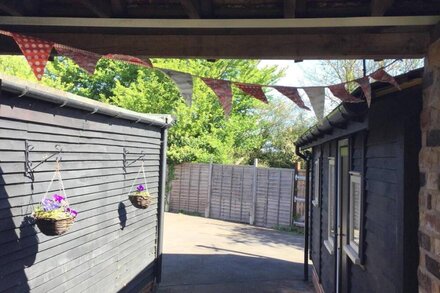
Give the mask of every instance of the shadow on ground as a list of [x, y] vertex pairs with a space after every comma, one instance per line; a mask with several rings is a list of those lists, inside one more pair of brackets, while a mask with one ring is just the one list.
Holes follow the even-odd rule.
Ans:
[[264, 257], [255, 256], [250, 253], [246, 253], [246, 255], [226, 254], [164, 254], [163, 261], [163, 277], [159, 292], [248, 292], [283, 292], [287, 293], [300, 292], [310, 292], [310, 283], [306, 283], [302, 281], [303, 275], [303, 264]]

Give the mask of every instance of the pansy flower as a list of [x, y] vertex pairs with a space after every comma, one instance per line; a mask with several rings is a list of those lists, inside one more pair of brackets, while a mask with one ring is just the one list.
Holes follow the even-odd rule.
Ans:
[[63, 196], [56, 194], [54, 194], [53, 197], [54, 201], [61, 203], [61, 200], [62, 202], [65, 198]]
[[140, 192], [144, 191], [145, 189], [145, 187], [141, 184], [137, 186], [137, 191]]
[[70, 208], [68, 208], [65, 210], [73, 216], [75, 217], [79, 214], [78, 213], [77, 211]]

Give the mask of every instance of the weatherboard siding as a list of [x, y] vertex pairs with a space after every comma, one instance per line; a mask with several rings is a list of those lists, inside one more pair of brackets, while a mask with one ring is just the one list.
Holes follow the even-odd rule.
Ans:
[[[91, 291], [110, 292], [139, 290], [149, 285], [154, 281], [157, 238], [157, 202], [159, 183], [161, 145], [161, 129], [155, 126], [131, 122], [98, 114], [91, 114], [81, 110], [58, 106], [51, 103], [25, 97], [17, 97], [3, 91], [1, 96], [0, 121], [0, 292], [56, 292]], [[72, 208], [79, 211], [78, 219], [66, 234], [54, 237], [42, 235], [36, 226], [23, 223], [24, 218], [32, 213], [33, 206], [40, 201], [50, 182], [55, 165], [55, 157], [35, 169], [33, 180], [25, 176], [25, 140], [35, 148], [29, 153], [34, 166], [48, 154], [55, 152], [55, 144], [62, 146], [61, 172], [67, 196]], [[127, 158], [130, 163], [143, 152], [147, 154], [144, 158], [148, 189], [153, 197], [153, 204], [146, 210], [135, 209], [129, 201], [127, 194], [142, 162], [135, 162], [123, 172], [123, 147], [129, 151]], [[58, 186], [55, 182], [49, 194], [55, 193]]]

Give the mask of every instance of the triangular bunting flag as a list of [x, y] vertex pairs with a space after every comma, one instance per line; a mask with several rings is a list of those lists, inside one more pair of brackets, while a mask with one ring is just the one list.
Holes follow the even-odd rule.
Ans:
[[234, 83], [234, 85], [247, 94], [252, 96], [257, 99], [267, 104], [268, 102], [266, 97], [262, 89], [262, 86], [258, 85], [250, 84], [238, 83]]
[[171, 78], [177, 86], [187, 105], [191, 106], [192, 102], [193, 84], [193, 80], [191, 75], [186, 73], [165, 69], [160, 69]]
[[307, 88], [303, 88], [303, 89], [306, 93], [308, 96], [311, 103], [313, 109], [318, 120], [319, 120], [323, 119], [324, 115], [325, 97], [325, 88], [323, 87], [311, 87]]
[[381, 68], [371, 74], [370, 73], [370, 77], [378, 81], [385, 82], [389, 83], [393, 85], [398, 89], [401, 90], [400, 86], [399, 85], [394, 78]]
[[12, 33], [12, 36], [22, 52], [35, 75], [38, 80], [41, 80], [42, 76], [43, 76], [45, 67], [50, 56], [54, 43], [36, 38], [15, 33]]
[[137, 65], [149, 68], [153, 68], [153, 66], [151, 62], [148, 58], [145, 60], [143, 60], [139, 58], [127, 55], [119, 54], [108, 54], [103, 56], [105, 57], [103, 58], [122, 61], [130, 64]]
[[71, 59], [80, 67], [90, 74], [93, 74], [97, 63], [101, 57], [101, 55], [95, 53], [66, 46], [59, 44], [55, 44], [54, 46], [57, 52], [61, 55], [67, 57]]
[[208, 86], [213, 90], [218, 97], [221, 104], [224, 110], [225, 116], [229, 116], [232, 106], [232, 93], [231, 86], [229, 81], [221, 80], [206, 78], [201, 78], [205, 83]]
[[301, 98], [298, 92], [297, 88], [292, 87], [278, 86], [271, 86], [279, 92], [287, 97], [291, 100], [298, 106], [303, 109], [310, 110], [304, 103]]
[[351, 103], [355, 103], [362, 102], [362, 100], [357, 98], [353, 96], [346, 90], [345, 85], [344, 83], [340, 83], [342, 84], [338, 84], [329, 86], [328, 87], [334, 96], [338, 98], [344, 102]]
[[371, 97], [371, 87], [368, 76], [366, 76], [357, 80], [356, 81], [360, 86], [365, 96], [368, 106], [369, 108], [371, 104], [372, 95]]

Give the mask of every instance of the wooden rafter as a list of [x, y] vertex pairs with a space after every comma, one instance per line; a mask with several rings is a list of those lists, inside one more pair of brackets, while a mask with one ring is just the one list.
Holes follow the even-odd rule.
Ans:
[[7, 0], [0, 0], [0, 10], [12, 16], [23, 16], [24, 14], [22, 10], [14, 3], [17, 1]]
[[196, 5], [195, 0], [180, 0], [181, 4], [189, 18], [193, 19], [197, 19], [201, 18], [200, 15], [200, 14]]
[[296, 0], [284, 0], [284, 17], [287, 18], [294, 18], [296, 14]]
[[112, 0], [110, 1], [113, 14], [113, 15], [118, 16], [122, 16], [126, 14], [126, 1], [124, 0]]
[[97, 16], [103, 18], [108, 18], [112, 16], [109, 12], [109, 6], [101, 0], [92, 0], [94, 1], [88, 0], [78, 0], [81, 4], [92, 12]]
[[372, 0], [371, 3], [371, 15], [374, 16], [384, 16], [387, 10], [393, 5], [394, 1], [395, 0]]

